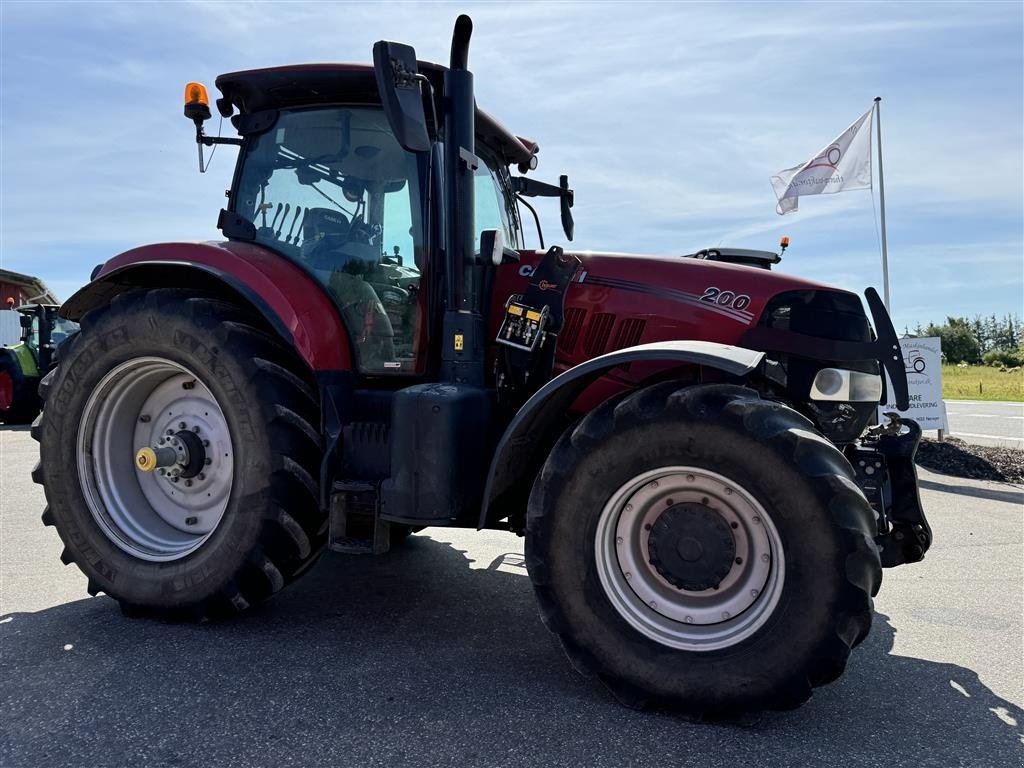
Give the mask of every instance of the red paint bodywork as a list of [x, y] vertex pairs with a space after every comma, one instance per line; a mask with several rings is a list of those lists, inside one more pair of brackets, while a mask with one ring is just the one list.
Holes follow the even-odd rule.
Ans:
[[[626, 346], [659, 341], [695, 339], [738, 345], [743, 334], [756, 323], [769, 299], [787, 290], [818, 289], [827, 287], [796, 277], [745, 266], [685, 258], [573, 252], [583, 263], [566, 292], [566, 317], [575, 312], [578, 324], [574, 333], [568, 332], [568, 321], [559, 337], [555, 366], [556, 375], [597, 355]], [[254, 293], [292, 336], [296, 349], [313, 371], [353, 370], [353, 362], [349, 340], [337, 309], [321, 285], [292, 262], [258, 245], [236, 242], [181, 242], [143, 246], [121, 254], [104, 264], [96, 279], [128, 266], [156, 262], [199, 265], [224, 274]], [[503, 316], [506, 298], [526, 290], [529, 272], [545, 254], [539, 251], [521, 251], [521, 262], [497, 267], [489, 321], [489, 338], [495, 338]], [[665, 368], [661, 363], [636, 364], [602, 378], [577, 405], [584, 410], [618, 391], [642, 382]], [[728, 311], [699, 299], [710, 286], [750, 298], [742, 312]], [[632, 334], [624, 333], [632, 320]]]
[[[660, 341], [693, 339], [739, 345], [743, 334], [757, 323], [768, 301], [779, 293], [792, 290], [836, 289], [792, 276], [753, 267], [677, 257], [665, 257], [579, 252], [570, 252], [583, 263], [566, 292], [566, 317], [556, 351], [555, 371], [556, 375], [593, 357], [626, 346]], [[488, 333], [494, 339], [503, 318], [505, 300], [509, 295], [526, 291], [528, 280], [525, 267], [535, 267], [544, 255], [541, 251], [521, 251], [521, 262], [498, 267]], [[613, 394], [634, 386], [665, 369], [665, 364], [636, 364], [603, 377], [576, 403], [574, 410], [586, 411]], [[724, 311], [716, 305], [699, 299], [711, 287], [750, 298], [742, 313]], [[568, 320], [573, 312], [581, 322], [573, 333]]]
[[200, 265], [229, 276], [252, 292], [275, 314], [284, 328], [291, 334], [296, 349], [313, 371], [351, 370], [352, 357], [348, 338], [338, 311], [322, 286], [292, 262], [260, 246], [237, 242], [178, 242], [142, 246], [125, 252], [107, 261], [96, 275], [96, 279], [130, 265], [157, 262]]

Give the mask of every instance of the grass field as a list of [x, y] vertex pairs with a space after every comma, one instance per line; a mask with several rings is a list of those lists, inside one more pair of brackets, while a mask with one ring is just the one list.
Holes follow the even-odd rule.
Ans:
[[957, 399], [1024, 402], [1024, 369], [1002, 372], [995, 368], [987, 366], [971, 366], [963, 368], [944, 364], [942, 371], [943, 393], [944, 399]]

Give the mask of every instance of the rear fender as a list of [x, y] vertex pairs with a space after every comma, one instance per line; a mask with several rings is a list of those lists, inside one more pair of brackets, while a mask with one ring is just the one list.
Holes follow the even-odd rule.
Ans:
[[758, 367], [764, 356], [763, 352], [712, 342], [686, 340], [650, 343], [618, 350], [592, 359], [570, 369], [548, 382], [531, 397], [517, 413], [500, 439], [489, 469], [478, 528], [489, 527], [524, 503], [533, 479], [558, 436], [561, 418], [584, 391], [610, 370], [627, 363], [652, 362], [691, 365], [718, 370], [730, 376], [741, 378], [748, 375]]
[[234, 242], [205, 243], [170, 243], [144, 246], [123, 253], [102, 265], [89, 283], [64, 303], [60, 310], [61, 317], [77, 321], [88, 311], [108, 303], [118, 294], [134, 288], [181, 287], [223, 293], [252, 307], [283, 340], [297, 351], [313, 372], [352, 370], [350, 343], [339, 312], [321, 284], [292, 261], [257, 245]]

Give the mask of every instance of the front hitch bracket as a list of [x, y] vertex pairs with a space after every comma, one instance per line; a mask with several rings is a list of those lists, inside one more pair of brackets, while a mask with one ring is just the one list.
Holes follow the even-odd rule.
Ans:
[[924, 513], [920, 498], [915, 458], [922, 434], [920, 426], [913, 420], [901, 419], [894, 414], [887, 414], [892, 420], [892, 424], [871, 430], [859, 444], [851, 449], [850, 459], [856, 472], [856, 480], [877, 514], [878, 530], [875, 540], [880, 552], [882, 566], [886, 568], [921, 561], [932, 543], [932, 532]]

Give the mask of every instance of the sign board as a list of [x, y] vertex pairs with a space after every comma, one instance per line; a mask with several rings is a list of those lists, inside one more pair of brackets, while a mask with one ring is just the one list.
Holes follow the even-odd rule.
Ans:
[[879, 416], [880, 423], [887, 423], [883, 415], [887, 411], [897, 411], [902, 416], [916, 421], [923, 430], [948, 430], [945, 407], [942, 397], [941, 366], [941, 339], [936, 337], [902, 338], [900, 342], [906, 370], [909, 394], [909, 408], [905, 411], [898, 411], [891, 400], [892, 393], [891, 386], [887, 391], [890, 401], [880, 407]]
[[19, 342], [21, 335], [20, 319], [21, 315], [13, 310], [0, 310], [0, 346], [13, 345]]

